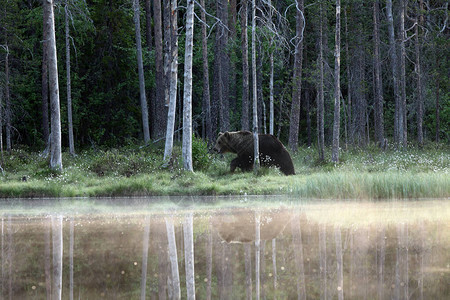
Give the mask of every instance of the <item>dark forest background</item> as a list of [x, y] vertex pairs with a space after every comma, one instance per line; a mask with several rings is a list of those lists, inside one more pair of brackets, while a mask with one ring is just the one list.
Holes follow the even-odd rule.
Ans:
[[[61, 110], [63, 146], [68, 148], [68, 131], [65, 54], [65, 5], [70, 9], [71, 83], [75, 148], [83, 148], [98, 145], [112, 147], [143, 141], [136, 55], [135, 31], [132, 0], [55, 0], [55, 18]], [[398, 69], [404, 67], [404, 78], [398, 77], [405, 86], [407, 129], [407, 143], [420, 146], [430, 141], [448, 143], [450, 114], [448, 1], [404, 0], [393, 2], [393, 16]], [[379, 20], [379, 61], [381, 66], [383, 138], [394, 145], [396, 138], [396, 104], [392, 68], [392, 59], [386, 5], [386, 1], [343, 0], [341, 4], [341, 57], [340, 138], [342, 147], [349, 145], [363, 146], [378, 142], [375, 121], [375, 95], [374, 16], [376, 7]], [[43, 17], [42, 0], [0, 0], [0, 92], [3, 145], [10, 139], [11, 148], [23, 144], [38, 150], [46, 147], [43, 130], [43, 108], [49, 101], [42, 96]], [[203, 100], [204, 91], [200, 2], [195, 7], [193, 76], [193, 127], [196, 137], [207, 138], [207, 121], [211, 121], [214, 137], [219, 131], [243, 129], [243, 78], [242, 7], [247, 1], [205, 0], [211, 109], [211, 119], [207, 120]], [[259, 132], [269, 133], [270, 58], [273, 53], [274, 133], [287, 145], [293, 118], [291, 106], [295, 63], [297, 12], [298, 2], [290, 0], [257, 1], [256, 54]], [[335, 1], [305, 1], [302, 8], [305, 24], [302, 43], [303, 48], [298, 145], [315, 145], [317, 141], [317, 99], [321, 83], [319, 79], [319, 40], [323, 42], [324, 90], [324, 127], [325, 145], [331, 145], [333, 136], [335, 16]], [[148, 102], [151, 138], [154, 142], [164, 136], [167, 109], [157, 91], [163, 81], [155, 75], [156, 45], [166, 47], [164, 30], [168, 17], [164, 11], [166, 1], [161, 1], [162, 24], [155, 23], [155, 0], [140, 1], [146, 93]], [[179, 53], [176, 130], [181, 127], [186, 2], [178, 0], [178, 41]], [[405, 5], [404, 36], [401, 35], [401, 5]], [[161, 26], [162, 42], [155, 39], [156, 24]], [[418, 140], [419, 122], [423, 125], [423, 142]], [[404, 66], [400, 64], [402, 42], [405, 47]], [[419, 106], [423, 104], [423, 116], [418, 116]], [[250, 38], [251, 21], [249, 17], [248, 34]], [[249, 71], [250, 86], [254, 79]], [[252, 88], [247, 99], [252, 99]], [[252, 13], [249, 6], [247, 17]], [[251, 53], [251, 42], [247, 50]]]

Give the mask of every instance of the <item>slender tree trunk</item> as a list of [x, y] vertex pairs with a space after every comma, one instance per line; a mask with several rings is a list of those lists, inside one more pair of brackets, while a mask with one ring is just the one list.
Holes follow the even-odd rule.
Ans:
[[[436, 114], [435, 112], [436, 122], [436, 134], [435, 132], [436, 137], [435, 138], [437, 143], [441, 142], [440, 141], [440, 111], [439, 94], [440, 84], [440, 80], [439, 76], [436, 76], [436, 86], [435, 97], [436, 99], [435, 106]], [[436, 64], [438, 64], [438, 60], [436, 57]]]
[[289, 136], [289, 148], [295, 153], [298, 149], [298, 140], [299, 130], [300, 112], [301, 100], [302, 78], [303, 45], [303, 34], [305, 22], [304, 13], [303, 0], [296, 1], [296, 33], [294, 61], [294, 73], [293, 82], [292, 101], [290, 121]]
[[184, 74], [184, 92], [183, 115], [183, 138], [182, 149], [184, 169], [193, 172], [192, 149], [192, 73], [193, 48], [194, 26], [194, 0], [187, 0], [186, 27], [185, 63]]
[[203, 69], [203, 111], [204, 125], [206, 128], [206, 137], [209, 144], [213, 143], [214, 138], [212, 130], [211, 117], [210, 87], [209, 78], [208, 52], [207, 37], [207, 27], [205, 9], [205, 0], [201, 0], [200, 4], [202, 8], [201, 10], [202, 30], [202, 47]]
[[338, 285], [337, 283], [338, 298], [339, 300], [343, 300], [344, 298], [344, 286], [343, 265], [343, 256], [342, 249], [341, 234], [341, 230], [338, 226], [335, 229], [336, 256], [337, 266], [337, 277]]
[[2, 167], [2, 165], [4, 165], [3, 143], [3, 108], [2, 110], [3, 104], [3, 92], [0, 88], [0, 170], [2, 173], [2, 175], [4, 175], [4, 171]]
[[142, 260], [141, 284], [141, 294], [140, 298], [141, 300], [145, 300], [146, 298], [147, 275], [148, 255], [149, 242], [150, 228], [150, 217], [147, 215], [144, 222], [145, 222], [143, 235]]
[[142, 121], [144, 137], [144, 142], [147, 144], [150, 140], [150, 135], [148, 115], [148, 108], [145, 89], [145, 84], [143, 64], [142, 51], [141, 35], [140, 24], [140, 9], [139, 0], [133, 0], [134, 19], [135, 27], [135, 34], [137, 55], [138, 73], [139, 78], [140, 98]]
[[9, 48], [6, 42], [5, 71], [5, 92], [6, 104], [5, 110], [6, 128], [6, 150], [10, 153], [12, 149], [11, 136], [11, 117], [12, 113], [11, 109], [10, 92], [10, 78], [9, 71], [10, 73], [9, 66]]
[[[148, 53], [151, 53], [153, 45], [152, 26], [152, 21], [151, 6], [152, 0], [145, 0], [145, 35], [146, 45]], [[156, 124], [155, 115], [155, 105], [154, 92], [153, 88], [149, 88], [149, 92], [147, 94], [147, 98], [149, 113], [148, 111], [149, 119], [149, 129], [151, 137], [155, 137], [155, 128]], [[155, 70], [152, 64], [148, 63], [147, 70], [151, 70], [151, 74], [155, 74]], [[144, 54], [144, 56], [149, 56], [149, 54]]]
[[416, 19], [415, 32], [415, 40], [416, 62], [415, 69], [417, 76], [417, 96], [416, 101], [417, 109], [416, 113], [417, 121], [417, 133], [418, 143], [419, 147], [422, 147], [424, 142], [423, 131], [423, 119], [424, 107], [423, 90], [423, 86], [421, 66], [421, 54], [419, 33], [419, 14], [420, 16], [420, 24], [423, 24], [421, 13], [423, 4], [423, 0], [420, 0], [420, 6], [416, 9], [418, 10]]
[[375, 89], [375, 113], [374, 111], [375, 117], [374, 119], [375, 123], [375, 134], [376, 140], [380, 147], [384, 149], [385, 144], [384, 139], [384, 131], [383, 108], [384, 102], [383, 98], [382, 75], [381, 71], [380, 48], [380, 38], [379, 34], [380, 28], [379, 5], [379, 0], [375, 0], [373, 4], [374, 33], [374, 67], [375, 75], [374, 73]]
[[[168, 241], [168, 251], [171, 268], [171, 280], [172, 286], [168, 288], [170, 288], [172, 295], [173, 296], [168, 298], [172, 299], [181, 299], [181, 295], [180, 284], [178, 264], [177, 250], [173, 220], [166, 219], [166, 226]], [[170, 291], [169, 294], [170, 296]]]
[[[193, 227], [193, 215], [194, 214], [190, 213], [185, 217], [185, 221], [183, 227], [184, 236], [185, 256], [186, 281], [187, 297], [190, 300], [195, 299], [195, 287], [194, 264], [194, 250]], [[192, 16], [193, 21], [194, 0], [188, 0], [188, 11], [191, 10]], [[189, 7], [192, 5], [192, 8]]]
[[243, 79], [242, 100], [242, 109], [241, 126], [242, 130], [249, 130], [249, 75], [248, 52], [248, 38], [247, 34], [248, 12], [248, 4], [247, 0], [241, 0], [241, 29], [242, 27], [241, 36], [242, 60], [242, 75]]
[[172, 31], [171, 28], [171, 4], [172, 0], [162, 1], [163, 9], [163, 18], [164, 38], [163, 43], [164, 41], [164, 70], [163, 68], [164, 74], [164, 102], [166, 107], [170, 107], [170, 99], [171, 79], [170, 81], [171, 73], [171, 60], [173, 59], [171, 56], [172, 37], [171, 36]]
[[400, 30], [401, 38], [400, 47], [401, 51], [400, 62], [400, 75], [401, 97], [401, 102], [402, 124], [403, 133], [402, 137], [403, 137], [402, 141], [403, 147], [407, 147], [407, 123], [406, 88], [406, 48], [405, 44], [406, 36], [405, 25], [405, 21], [406, 5], [405, 0], [401, 0], [400, 23]]
[[319, 41], [319, 55], [318, 59], [319, 69], [319, 84], [318, 88], [319, 92], [318, 94], [317, 109], [317, 123], [318, 139], [318, 143], [319, 159], [323, 161], [325, 159], [324, 154], [324, 146], [325, 148], [324, 141], [324, 72], [323, 61], [324, 63], [323, 56], [323, 27], [322, 23], [323, 19], [323, 5], [324, 4], [320, 3], [320, 8]]
[[269, 93], [269, 134], [273, 135], [274, 133], [274, 59], [273, 54], [274, 56], [273, 50], [270, 54], [270, 72]]
[[48, 68], [48, 40], [49, 36], [48, 19], [48, 10], [43, 9], [43, 36], [42, 47], [43, 51], [42, 54], [42, 101], [41, 105], [42, 115], [42, 128], [43, 140], [45, 145], [49, 150], [49, 115], [48, 111], [49, 97]]
[[175, 122], [177, 87], [178, 57], [178, 37], [177, 33], [178, 29], [177, 22], [177, 0], [171, 0], [171, 12], [172, 10], [171, 19], [171, 58], [170, 83], [170, 99], [168, 115], [167, 123], [166, 138], [165, 146], [164, 159], [165, 164], [169, 164], [168, 163], [172, 155], [173, 145], [173, 139]]
[[347, 13], [347, 9], [344, 11], [345, 15], [345, 35], [346, 41], [345, 46], [346, 58], [346, 62], [347, 84], [347, 91], [348, 89], [347, 98], [348, 98], [347, 105], [348, 109], [347, 110], [347, 126], [349, 134], [349, 140], [346, 141], [347, 144], [350, 141], [352, 144], [354, 140], [354, 130], [352, 124], [352, 86], [351, 81], [350, 60], [349, 45], [348, 26]]
[[65, 36], [66, 58], [66, 75], [67, 81], [66, 85], [67, 93], [67, 107], [68, 123], [69, 145], [69, 152], [72, 156], [75, 155], [74, 142], [73, 127], [72, 108], [71, 85], [71, 79], [70, 56], [70, 43], [69, 14], [69, 4], [68, 0], [66, 0], [64, 10], [65, 8]]
[[154, 131], [154, 137], [162, 137], [165, 132], [166, 117], [165, 110], [165, 74], [163, 68], [163, 47], [162, 28], [161, 5], [161, 0], [153, 0], [154, 28], [155, 50], [155, 102], [155, 109], [153, 113], [152, 118], [155, 122]]
[[332, 161], [336, 163], [339, 162], [339, 151], [340, 129], [340, 74], [340, 29], [340, 17], [341, 5], [340, 0], [336, 0], [336, 20], [335, 43], [335, 75], [334, 73], [335, 86], [334, 99], [335, 97], [334, 110], [333, 138], [332, 153]]
[[60, 110], [59, 87], [58, 80], [57, 57], [56, 49], [55, 26], [54, 21], [53, 0], [44, 0], [44, 7], [47, 11], [46, 13], [48, 16], [47, 22], [50, 29], [48, 43], [48, 48], [49, 78], [50, 106], [51, 110], [51, 135], [50, 168], [54, 170], [62, 171], [61, 142], [61, 127]]
[[259, 146], [258, 123], [258, 116], [257, 93], [257, 87], [256, 64], [256, 0], [252, 0], [252, 77], [253, 83], [252, 81], [253, 91], [253, 130], [254, 152], [254, 173], [256, 174], [258, 171], [260, 166], [259, 155]]
[[63, 218], [60, 214], [59, 216], [52, 216], [52, 224], [53, 258], [53, 283], [52, 300], [56, 300], [61, 299], [62, 295], [62, 282], [63, 260]]

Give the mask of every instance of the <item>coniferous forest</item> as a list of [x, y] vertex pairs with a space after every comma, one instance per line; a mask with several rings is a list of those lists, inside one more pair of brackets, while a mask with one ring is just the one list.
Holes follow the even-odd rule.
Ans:
[[104, 146], [112, 148], [131, 143], [154, 143], [165, 149], [164, 160], [170, 160], [172, 143], [183, 140], [183, 157], [189, 157], [184, 148], [192, 144], [192, 136], [212, 143], [220, 131], [248, 130], [274, 134], [293, 152], [304, 145], [316, 147], [319, 158], [324, 159], [324, 149], [332, 149], [332, 161], [339, 161], [339, 149], [376, 145], [382, 149], [419, 148], [432, 142], [448, 144], [450, 112], [449, 73], [449, 21], [447, 1], [332, 0], [220, 0], [216, 1], [102, 0], [1, 0], [0, 19], [0, 136], [2, 151], [25, 145], [36, 151], [51, 150], [50, 165], [58, 170], [58, 156], [53, 154], [59, 141], [64, 152], [74, 153], [79, 149]]

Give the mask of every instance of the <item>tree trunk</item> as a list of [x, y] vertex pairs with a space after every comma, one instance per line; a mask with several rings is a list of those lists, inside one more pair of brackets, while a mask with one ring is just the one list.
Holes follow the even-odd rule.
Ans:
[[153, 137], [162, 137], [165, 132], [166, 117], [165, 110], [165, 74], [163, 70], [163, 46], [162, 29], [161, 6], [161, 0], [153, 0], [154, 28], [155, 50], [155, 102], [154, 106], [155, 108], [152, 117], [155, 123]]
[[193, 48], [194, 26], [194, 0], [188, 0], [186, 19], [185, 63], [184, 72], [184, 92], [183, 115], [183, 138], [182, 149], [184, 169], [193, 172], [192, 149], [192, 73]]
[[145, 89], [145, 84], [143, 64], [142, 53], [141, 33], [140, 26], [140, 9], [139, 0], [133, 0], [134, 19], [135, 27], [135, 34], [137, 55], [138, 73], [139, 78], [140, 98], [141, 111], [142, 117], [142, 121], [144, 137], [144, 142], [147, 144], [150, 140], [150, 136], [148, 114], [148, 108]]
[[294, 61], [294, 73], [293, 82], [292, 101], [290, 121], [289, 136], [289, 148], [295, 153], [298, 149], [298, 138], [299, 132], [300, 110], [301, 101], [302, 73], [303, 47], [303, 34], [305, 22], [303, 11], [304, 9], [303, 4], [303, 0], [298, 0], [296, 7], [296, 33]]
[[6, 105], [5, 109], [6, 129], [6, 148], [7, 152], [11, 152], [12, 148], [11, 137], [11, 118], [12, 112], [11, 110], [10, 91], [9, 60], [9, 48], [7, 44], [6, 45], [5, 67], [5, 91]]
[[41, 105], [42, 115], [42, 124], [41, 122], [42, 129], [43, 139], [45, 147], [49, 149], [49, 116], [48, 112], [49, 96], [48, 67], [48, 40], [49, 34], [48, 21], [48, 10], [43, 9], [43, 33], [42, 50], [43, 48], [42, 57], [42, 101]]
[[[415, 69], [417, 76], [417, 99], [416, 105], [417, 109], [416, 113], [417, 125], [417, 130], [418, 146], [422, 147], [424, 142], [423, 139], [423, 118], [424, 108], [423, 89], [422, 85], [423, 83], [422, 79], [421, 64], [421, 54], [419, 34], [420, 34], [419, 29], [419, 16], [423, 8], [423, 4], [422, 0], [420, 0], [420, 7], [417, 8], [417, 13], [415, 29], [415, 40], [416, 62]], [[420, 20], [424, 17], [420, 16]], [[420, 21], [420, 25], [424, 22]]]
[[172, 155], [173, 145], [173, 139], [175, 122], [177, 87], [178, 57], [178, 37], [177, 33], [178, 29], [177, 22], [177, 0], [171, 0], [171, 11], [173, 12], [171, 15], [171, 59], [170, 82], [170, 99], [168, 115], [167, 123], [166, 138], [165, 146], [164, 159], [165, 164], [169, 164], [168, 163]]
[[335, 84], [334, 99], [335, 97], [334, 110], [333, 138], [332, 151], [332, 161], [338, 164], [339, 160], [339, 150], [340, 128], [340, 73], [340, 13], [341, 7], [340, 0], [336, 0], [336, 20], [335, 43], [335, 72], [334, 76]]
[[71, 80], [70, 57], [70, 43], [69, 14], [69, 4], [67, 0], [66, 0], [65, 5], [65, 35], [66, 57], [66, 68], [67, 84], [67, 105], [68, 123], [69, 145], [69, 153], [73, 156], [75, 155], [74, 142], [73, 128], [72, 109], [71, 86]]
[[[195, 287], [194, 264], [194, 249], [193, 226], [193, 215], [194, 214], [190, 213], [185, 217], [185, 221], [183, 227], [184, 236], [185, 256], [186, 282], [187, 295], [187, 299], [190, 300], [195, 299]], [[194, 0], [188, 0], [188, 15], [192, 15], [192, 21], [193, 23]], [[189, 19], [189, 16], [186, 18]]]
[[[178, 263], [177, 250], [173, 220], [166, 219], [165, 218], [168, 241], [168, 252], [171, 268], [171, 274], [172, 286], [168, 287], [170, 288], [172, 297], [169, 296], [170, 299], [181, 299], [180, 281], [179, 274]], [[169, 294], [170, 296], [170, 291]]]
[[211, 121], [211, 109], [210, 94], [209, 73], [208, 56], [207, 33], [207, 27], [205, 9], [205, 0], [200, 0], [201, 9], [202, 31], [202, 47], [203, 69], [203, 113], [204, 125], [206, 128], [206, 137], [209, 144], [212, 144], [214, 140]]
[[320, 2], [320, 8], [319, 41], [319, 55], [318, 59], [319, 69], [319, 84], [318, 88], [319, 92], [318, 94], [317, 109], [317, 122], [318, 140], [318, 144], [319, 158], [322, 162], [325, 159], [324, 154], [324, 146], [325, 148], [324, 141], [324, 80], [323, 57], [323, 27], [322, 23], [323, 15], [323, 6]]
[[252, 70], [253, 102], [253, 130], [254, 152], [254, 173], [256, 174], [258, 171], [260, 166], [259, 155], [259, 147], [258, 124], [258, 117], [257, 94], [257, 87], [256, 64], [256, 0], [252, 0]]
[[56, 300], [61, 299], [62, 295], [62, 288], [63, 254], [63, 218], [60, 214], [59, 216], [52, 216], [52, 224], [53, 258], [53, 283], [52, 300]]
[[406, 5], [405, 0], [401, 0], [400, 19], [400, 32], [401, 38], [400, 47], [401, 51], [400, 62], [400, 74], [401, 96], [401, 100], [400, 104], [401, 110], [402, 127], [403, 131], [401, 143], [405, 149], [407, 145], [407, 117], [406, 94], [406, 48], [405, 44], [406, 36], [405, 25], [405, 21]]
[[398, 78], [398, 58], [397, 54], [395, 37], [393, 16], [392, 9], [392, 0], [386, 0], [386, 11], [388, 22], [389, 42], [390, 48], [389, 50], [391, 63], [392, 73], [394, 92], [395, 104], [394, 127], [394, 139], [397, 146], [401, 143], [402, 139], [403, 130], [399, 130], [401, 123], [402, 116], [400, 113], [400, 96]]
[[270, 54], [270, 72], [269, 93], [269, 134], [273, 135], [274, 133], [274, 59], [273, 54], [274, 56], [273, 50]]
[[50, 105], [51, 111], [51, 135], [50, 168], [58, 171], [62, 171], [61, 142], [61, 127], [60, 110], [59, 87], [58, 81], [57, 58], [56, 47], [55, 28], [54, 19], [53, 0], [44, 0], [44, 7], [47, 11], [46, 13], [48, 17], [47, 22], [50, 29], [48, 43], [48, 48], [49, 78]]
[[374, 73], [375, 89], [375, 104], [374, 102], [375, 110], [375, 116], [374, 120], [375, 126], [375, 137], [378, 144], [382, 149], [385, 145], [384, 138], [384, 122], [383, 117], [384, 111], [383, 107], [384, 103], [383, 97], [382, 76], [381, 70], [380, 49], [380, 38], [379, 34], [380, 28], [379, 5], [379, 0], [375, 0], [373, 4], [374, 35], [374, 67], [375, 75]]
[[164, 42], [164, 99], [165, 106], [169, 107], [170, 103], [171, 75], [171, 60], [173, 59], [171, 56], [172, 39], [171, 35], [172, 33], [171, 26], [171, 4], [172, 0], [162, 1], [163, 7], [163, 18], [164, 38], [163, 42]]
[[349, 45], [348, 26], [347, 13], [347, 9], [344, 11], [345, 15], [345, 35], [346, 41], [345, 45], [346, 59], [347, 86], [347, 91], [348, 89], [347, 96], [348, 100], [347, 101], [347, 126], [349, 134], [348, 140], [346, 140], [346, 144], [350, 143], [349, 142], [353, 143], [354, 139], [354, 132], [352, 124], [352, 88], [351, 79], [350, 62]]
[[241, 130], [249, 130], [249, 75], [248, 52], [248, 44], [247, 27], [248, 19], [247, 21], [248, 13], [248, 5], [247, 0], [241, 0], [241, 29], [242, 27], [241, 36], [242, 60], [242, 75], [243, 79], [242, 100]]

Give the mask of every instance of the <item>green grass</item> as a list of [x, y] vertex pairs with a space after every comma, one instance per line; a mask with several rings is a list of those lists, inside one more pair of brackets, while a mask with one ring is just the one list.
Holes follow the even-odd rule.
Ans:
[[197, 141], [197, 150], [193, 157], [198, 169], [193, 173], [183, 171], [179, 147], [174, 148], [175, 158], [168, 167], [162, 168], [162, 150], [158, 148], [131, 146], [119, 149], [83, 151], [75, 157], [63, 153], [63, 172], [57, 173], [50, 171], [48, 167], [48, 159], [25, 149], [18, 149], [9, 154], [5, 153], [3, 166], [5, 173], [0, 178], [0, 197], [16, 198], [51, 197], [98, 197], [180, 195], [245, 195], [282, 194], [305, 198], [348, 199], [440, 198], [450, 197], [450, 156], [448, 146], [441, 146], [423, 150], [411, 149], [403, 151], [392, 151], [382, 152], [374, 148], [366, 150], [353, 150], [341, 152], [341, 162], [336, 165], [328, 161], [318, 162], [316, 149], [302, 147], [293, 157], [297, 176], [284, 176], [276, 169], [261, 169], [258, 174], [237, 172], [233, 174], [229, 174], [229, 163], [234, 155], [219, 156], [210, 154], [205, 151], [206, 146]]

